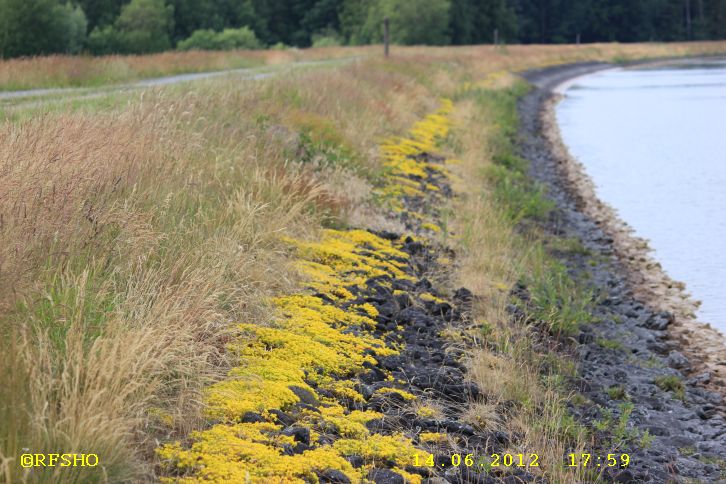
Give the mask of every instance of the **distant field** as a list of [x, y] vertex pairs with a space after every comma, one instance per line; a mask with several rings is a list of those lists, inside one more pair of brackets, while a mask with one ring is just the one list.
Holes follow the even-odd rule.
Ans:
[[148, 55], [116, 55], [99, 57], [58, 55], [43, 57], [0, 60], [0, 90], [21, 90], [39, 88], [96, 86], [178, 74], [225, 70], [268, 65], [275, 65], [304, 60], [315, 60], [358, 55], [367, 49], [348, 48], [350, 49], [289, 49], [283, 50], [203, 52], [198, 51], [178, 52], [170, 52]]
[[[507, 326], [509, 290], [523, 276], [531, 279], [543, 302], [537, 313], [556, 337], [571, 334], [587, 303], [561, 269], [551, 265], [536, 237], [523, 237], [514, 226], [547, 210], [527, 182], [511, 146], [517, 123], [513, 100], [525, 88], [510, 72], [576, 61], [620, 61], [653, 57], [726, 53], [726, 42], [711, 43], [557, 46], [481, 46], [454, 48], [394, 47], [391, 59], [383, 60], [380, 47], [215, 53], [192, 52], [120, 57], [54, 57], [0, 61], [0, 89], [98, 85], [180, 73], [338, 57], [365, 56], [357, 62], [254, 81], [219, 79], [149, 90], [111, 102], [91, 101], [33, 107], [32, 113], [7, 119], [0, 125], [0, 331], [3, 341], [0, 369], [0, 481], [63, 482], [141, 481], [195, 473], [174, 460], [183, 451], [162, 444], [189, 443], [191, 433], [225, 419], [208, 413], [210, 386], [224, 381], [231, 368], [239, 367], [232, 342], [252, 336], [235, 325], [247, 322], [267, 329], [279, 308], [270, 302], [281, 296], [304, 293], [308, 283], [293, 242], [324, 240], [324, 229], [375, 229], [404, 233], [395, 198], [412, 187], [390, 184], [392, 149], [419, 156], [425, 147], [450, 161], [455, 197], [443, 200], [438, 224], [420, 224], [434, 242], [452, 247], [458, 258], [440, 282], [443, 293], [464, 285], [478, 295], [472, 317], [486, 340], [471, 358], [469, 377], [480, 383], [492, 405], [475, 402], [464, 410], [470, 420], [521, 434], [527, 451], [549, 449], [542, 461], [559, 462], [564, 448], [584, 448], [586, 437], [566, 413], [563, 378], [542, 379], [542, 368], [574, 372], [568, 359], [532, 350], [530, 333]], [[99, 454], [103, 468], [43, 469], [30, 475], [16, 464], [22, 448], [48, 453], [76, 449]], [[428, 129], [440, 135], [414, 150], [408, 145], [428, 136]], [[330, 241], [331, 260], [350, 256]], [[515, 403], [518, 413], [500, 414], [497, 405]], [[544, 476], [564, 483], [560, 470]]]

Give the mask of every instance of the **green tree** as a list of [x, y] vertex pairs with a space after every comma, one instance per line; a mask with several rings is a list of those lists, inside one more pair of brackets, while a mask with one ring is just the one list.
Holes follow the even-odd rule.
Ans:
[[124, 41], [130, 52], [138, 53], [155, 52], [166, 50], [171, 47], [170, 36], [173, 29], [173, 7], [165, 5], [164, 0], [132, 0], [129, 4], [123, 7], [119, 16], [115, 23], [115, 27], [123, 34]]
[[81, 50], [86, 35], [86, 24], [84, 12], [80, 7], [74, 7], [70, 4], [62, 5], [55, 0], [0, 0], [0, 56], [5, 57], [25, 56], [58, 53], [75, 53]]
[[365, 42], [362, 30], [368, 14], [368, 0], [342, 0], [339, 10], [339, 19], [340, 31], [346, 43], [353, 45], [358, 45]]
[[452, 43], [458, 45], [474, 44], [480, 42], [480, 35], [477, 35], [475, 18], [477, 10], [477, 0], [452, 0], [450, 13], [451, 35]]
[[88, 22], [84, 12], [80, 5], [73, 5], [69, 2], [58, 10], [60, 30], [62, 38], [62, 43], [65, 47], [64, 52], [71, 54], [77, 54], [81, 52], [85, 45], [87, 34]]
[[195, 31], [189, 38], [179, 42], [177, 48], [180, 50], [222, 50], [245, 49], [259, 49], [261, 45], [254, 32], [248, 27], [243, 27], [238, 29], [225, 29], [221, 32], [216, 32], [209, 29], [203, 29]]
[[173, 29], [173, 7], [165, 5], [164, 0], [133, 0], [123, 7], [119, 16], [112, 26], [94, 29], [89, 38], [89, 49], [96, 54], [123, 53], [145, 53], [158, 52], [170, 49], [171, 45], [170, 35]]
[[225, 28], [238, 28], [244, 26], [250, 26], [253, 30], [257, 29], [258, 24], [262, 19], [255, 12], [253, 0], [167, 0], [168, 4], [174, 7], [174, 25], [173, 40], [187, 39], [194, 31], [202, 29], [210, 29], [219, 32]]
[[315, 41], [322, 46], [321, 42], [327, 46], [331, 46], [339, 35], [340, 25], [339, 11], [341, 4], [341, 0], [317, 0], [313, 5], [311, 9], [304, 13], [301, 19], [300, 24], [301, 37], [304, 37], [306, 44]]
[[118, 16], [123, 5], [127, 4], [129, 0], [75, 0], [75, 3], [81, 6], [87, 17], [89, 30], [91, 31], [97, 27], [101, 27], [112, 24]]
[[707, 38], [726, 38], [726, 0], [705, 0], [704, 11], [706, 35]]
[[380, 42], [382, 38], [382, 31], [383, 19], [387, 17], [390, 21], [391, 41], [398, 44], [411, 45], [421, 44], [438, 45], [450, 44], [449, 19], [451, 4], [450, 0], [378, 0], [370, 4], [366, 21], [361, 32], [361, 39], [365, 42]]

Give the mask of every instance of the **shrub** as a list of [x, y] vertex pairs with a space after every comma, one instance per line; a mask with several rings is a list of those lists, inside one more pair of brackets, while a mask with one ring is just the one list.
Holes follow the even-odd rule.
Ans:
[[249, 27], [245, 26], [238, 29], [224, 29], [218, 37], [223, 50], [242, 49], [257, 49], [261, 47], [261, 45], [254, 32]]
[[87, 47], [90, 52], [96, 55], [104, 55], [124, 52], [122, 36], [113, 26], [106, 26], [102, 28], [95, 28], [89, 35], [87, 43]]
[[313, 36], [312, 47], [335, 47], [341, 45], [341, 41], [337, 38], [333, 36]]
[[80, 53], [83, 48], [86, 41], [88, 22], [85, 13], [79, 5], [73, 6], [70, 2], [58, 8], [59, 20], [62, 26], [63, 38], [66, 53], [75, 54]]
[[343, 45], [344, 41], [342, 40], [340, 35], [335, 29], [331, 28], [326, 28], [316, 33], [311, 36], [312, 43], [312, 47], [335, 47]]
[[114, 25], [95, 29], [89, 37], [88, 48], [93, 54], [132, 53], [136, 54], [166, 51], [171, 47], [171, 43], [169, 34], [173, 25], [173, 7], [165, 5], [163, 0], [132, 0], [129, 4], [125, 5]]
[[368, 11], [366, 20], [360, 29], [360, 33], [356, 35], [356, 40], [364, 43], [371, 42], [380, 42], [382, 38], [382, 24], [385, 17], [390, 18], [390, 27], [391, 41], [396, 44], [409, 45], [425, 44], [434, 45], [444, 45], [450, 43], [449, 23], [451, 4], [451, 0], [378, 0], [372, 3]]
[[0, 1], [0, 57], [13, 57], [27, 55], [62, 53], [77, 53], [82, 49], [86, 35], [87, 23], [85, 14], [80, 6], [74, 6], [70, 3], [62, 4], [54, 0], [37, 0], [9, 1]]
[[217, 32], [207, 29], [196, 30], [191, 36], [186, 39], [179, 42], [177, 46], [178, 50], [223, 50], [246, 49], [257, 49], [263, 47], [254, 32], [249, 27], [245, 26], [238, 29], [225, 29], [221, 32]]
[[200, 29], [193, 32], [191, 36], [186, 39], [180, 41], [177, 45], [177, 49], [182, 50], [221, 50], [218, 48], [217, 33], [210, 29]]

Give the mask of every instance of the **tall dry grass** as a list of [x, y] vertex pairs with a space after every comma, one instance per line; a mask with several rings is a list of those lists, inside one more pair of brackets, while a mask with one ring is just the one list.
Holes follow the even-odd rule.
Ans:
[[[201, 424], [201, 389], [226, 371], [224, 347], [235, 321], [263, 321], [267, 314], [266, 297], [289, 289], [297, 279], [278, 240], [282, 234], [305, 235], [360, 208], [366, 201], [375, 165], [373, 144], [385, 134], [404, 127], [433, 104], [422, 89], [389, 96], [378, 88], [404, 84], [404, 76], [358, 65], [334, 71], [315, 71], [261, 83], [217, 81], [184, 90], [148, 92], [138, 102], [111, 112], [53, 113], [0, 127], [0, 328], [8, 349], [0, 355], [0, 422], [10, 422], [0, 429], [1, 480], [69, 482], [140, 480], [153, 475], [151, 451], [159, 438], [182, 437]], [[97, 453], [102, 464], [97, 468], [21, 470], [15, 461], [24, 448], [36, 453], [65, 452]], [[385, 115], [379, 110], [386, 98], [395, 111]]]
[[[120, 116], [72, 116], [34, 120], [21, 126], [6, 126], [0, 136], [3, 141], [1, 194], [3, 219], [0, 265], [3, 299], [2, 333], [15, 347], [13, 352], [3, 353], [1, 385], [13, 401], [0, 404], [5, 422], [15, 422], [8, 442], [3, 439], [2, 453], [7, 457], [26, 447], [35, 452], [91, 452], [99, 454], [103, 468], [89, 477], [114, 476], [114, 480], [137, 478], [144, 450], [155, 426], [183, 433], [197, 424], [201, 388], [224, 366], [220, 355], [231, 318], [263, 311], [258, 302], [264, 293], [284, 285], [284, 267], [274, 248], [274, 233], [287, 228], [302, 211], [312, 193], [281, 193], [281, 185], [296, 182], [293, 174], [270, 175], [253, 151], [261, 147], [252, 141], [236, 147], [217, 145], [219, 159], [209, 159], [207, 151], [215, 141], [185, 128], [187, 114], [178, 106], [163, 100], [153, 105], [141, 105]], [[80, 476], [61, 468], [63, 480], [88, 480], [87, 470], [79, 469]], [[216, 180], [213, 173], [226, 170], [226, 180]], [[58, 478], [49, 471], [41, 480]]]
[[[497, 199], [496, 187], [488, 174], [494, 163], [494, 158], [501, 155], [500, 144], [513, 120], [505, 118], [499, 105], [480, 102], [487, 92], [483, 90], [459, 100], [455, 114], [456, 129], [452, 144], [462, 161], [452, 166], [455, 174], [455, 190], [459, 195], [452, 203], [452, 227], [458, 237], [455, 241], [458, 259], [455, 276], [458, 284], [470, 288], [476, 296], [471, 316], [481, 329], [478, 335], [480, 344], [470, 355], [468, 376], [482, 388], [486, 396], [484, 401], [472, 401], [464, 416], [473, 425], [489, 430], [504, 430], [521, 438], [506, 451], [515, 454], [537, 454], [540, 467], [531, 469], [553, 482], [589, 482], [590, 478], [582, 469], [569, 469], [562, 464], [565, 453], [594, 448], [586, 430], [570, 417], [566, 404], [570, 396], [565, 381], [574, 375], [575, 365], [568, 357], [557, 352], [557, 342], [550, 340], [524, 321], [515, 321], [507, 308], [511, 303], [510, 290], [530, 273], [545, 265], [542, 251], [536, 249], [542, 244], [537, 238], [522, 233], [502, 202]], [[497, 77], [496, 83], [485, 83], [486, 88], [506, 89], [513, 81], [513, 77]]]

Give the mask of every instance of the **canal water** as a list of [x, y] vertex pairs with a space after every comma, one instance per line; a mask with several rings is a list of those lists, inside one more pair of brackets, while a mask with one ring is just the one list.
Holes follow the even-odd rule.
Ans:
[[627, 68], [604, 71], [574, 80], [564, 90], [565, 97], [557, 108], [556, 113], [563, 140], [573, 156], [581, 162], [596, 185], [599, 197], [613, 207], [638, 235], [649, 240], [655, 257], [673, 279], [684, 282], [693, 298], [702, 302], [698, 317], [726, 334], [726, 60], [706, 60], [649, 68]]

